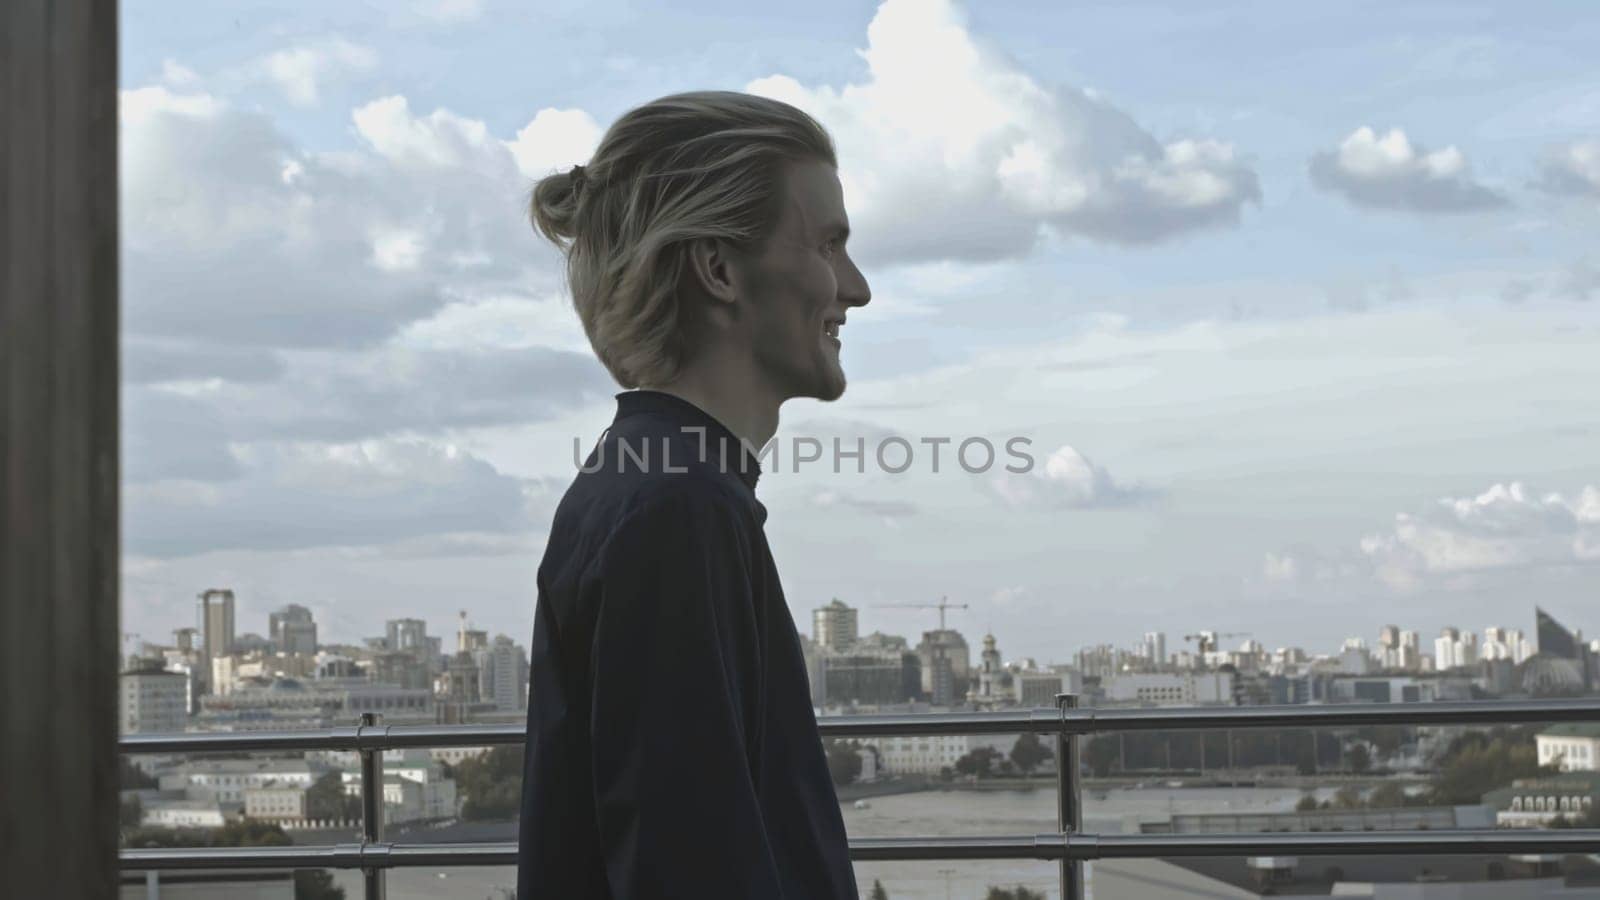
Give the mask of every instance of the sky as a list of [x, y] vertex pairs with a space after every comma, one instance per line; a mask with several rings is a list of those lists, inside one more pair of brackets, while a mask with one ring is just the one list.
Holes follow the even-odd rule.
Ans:
[[[123, 328], [123, 630], [154, 642], [193, 622], [194, 595], [213, 586], [236, 591], [238, 630], [265, 633], [268, 612], [290, 602], [312, 608], [325, 643], [382, 634], [385, 619], [412, 616], [449, 635], [463, 609], [476, 627], [528, 641], [537, 571], [554, 505], [614, 411], [618, 387], [594, 358], [569, 302], [559, 251], [532, 232], [523, 203], [537, 178], [587, 161], [610, 123], [631, 108], [677, 90], [734, 89], [782, 100], [813, 114], [836, 139], [854, 259], [873, 290], [841, 334], [849, 388], [837, 402], [789, 401], [758, 494], [770, 512], [766, 529], [798, 627], [833, 597], [860, 608], [860, 627], [912, 637], [936, 626], [939, 598], [972, 644], [991, 631], [1005, 657], [1067, 662], [1081, 646], [1216, 629], [1321, 653], [1392, 623], [1433, 637], [1443, 626], [1531, 628], [1536, 603], [1577, 629], [1600, 630], [1600, 61], [1600, 21], [1581, 3], [962, 3], [934, 0], [799, 5], [432, 2], [225, 5], [134, 0], [122, 4], [120, 135]], [[978, 473], [953, 464], [954, 447], [978, 437], [997, 447], [997, 463]], [[865, 472], [831, 466], [833, 439], [868, 447]], [[872, 451], [897, 437], [914, 451], [903, 473], [899, 449], [880, 467]], [[822, 442], [823, 460], [799, 464], [791, 451], [805, 438]]]

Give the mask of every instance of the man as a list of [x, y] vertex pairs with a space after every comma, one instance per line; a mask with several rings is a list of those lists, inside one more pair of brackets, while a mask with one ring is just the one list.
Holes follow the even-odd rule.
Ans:
[[845, 391], [838, 334], [849, 309], [869, 302], [869, 286], [844, 249], [848, 228], [832, 141], [813, 119], [788, 104], [735, 92], [698, 92], [667, 97], [629, 112], [606, 133], [590, 164], [540, 181], [530, 202], [534, 226], [565, 249], [574, 302], [596, 353], [623, 388], [615, 417], [558, 506], [538, 576], [519, 855], [519, 898], [780, 898], [816, 900], [858, 897], [840, 810], [811, 705], [802, 649], [763, 530], [767, 512], [754, 493], [761, 469], [755, 453], [777, 430], [780, 405], [794, 396], [834, 400]]

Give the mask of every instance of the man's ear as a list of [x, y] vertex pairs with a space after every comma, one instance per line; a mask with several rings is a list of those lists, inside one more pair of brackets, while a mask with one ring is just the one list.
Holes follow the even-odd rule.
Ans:
[[738, 280], [736, 270], [736, 262], [731, 245], [716, 238], [697, 238], [690, 242], [685, 276], [691, 279], [695, 288], [716, 303], [731, 305], [738, 297]]

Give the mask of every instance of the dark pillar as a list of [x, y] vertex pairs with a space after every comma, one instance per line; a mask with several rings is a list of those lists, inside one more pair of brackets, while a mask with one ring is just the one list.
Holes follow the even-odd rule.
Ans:
[[117, 18], [116, 0], [5, 0], [0, 3], [0, 287], [0, 686], [0, 862], [5, 896], [109, 900], [117, 895], [117, 676], [119, 668]]

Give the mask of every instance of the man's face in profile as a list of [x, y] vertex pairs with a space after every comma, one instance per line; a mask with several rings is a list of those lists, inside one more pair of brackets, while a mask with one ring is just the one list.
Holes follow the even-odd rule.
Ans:
[[821, 160], [789, 164], [779, 191], [779, 218], [764, 251], [744, 267], [749, 290], [747, 307], [754, 355], [759, 371], [781, 398], [809, 397], [830, 401], [842, 396], [846, 382], [841, 363], [839, 329], [849, 308], [869, 302], [870, 287], [847, 253], [848, 221], [843, 204], [842, 189], [835, 169]]

